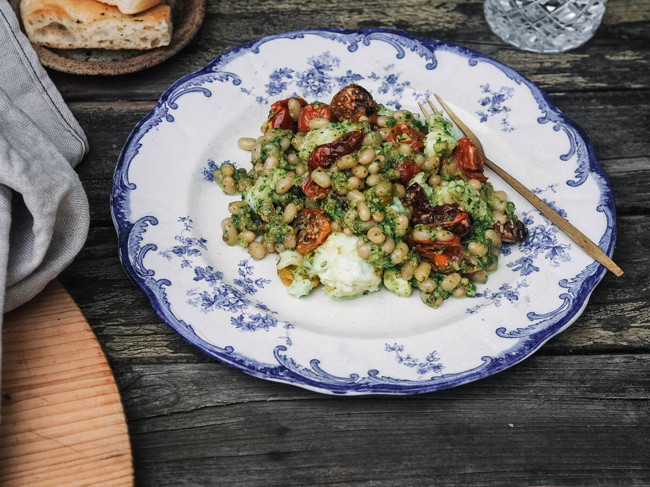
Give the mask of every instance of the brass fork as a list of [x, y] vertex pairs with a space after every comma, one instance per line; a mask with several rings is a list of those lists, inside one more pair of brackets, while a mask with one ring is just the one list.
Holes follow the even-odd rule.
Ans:
[[[484, 158], [485, 165], [503, 179], [521, 195], [550, 220], [586, 252], [617, 276], [621, 276], [623, 271], [611, 258], [586, 236], [543, 201], [507, 172], [485, 156], [484, 148], [477, 136], [459, 119], [442, 99], [438, 95], [434, 94], [443, 109], [465, 135], [471, 139]], [[440, 113], [430, 99], [426, 100], [433, 113]], [[420, 109], [427, 118], [428, 114], [426, 107], [419, 102]]]

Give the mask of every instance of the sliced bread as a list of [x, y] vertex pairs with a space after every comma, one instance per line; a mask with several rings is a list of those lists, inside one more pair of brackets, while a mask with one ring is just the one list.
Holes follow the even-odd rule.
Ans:
[[129, 15], [121, 13], [117, 7], [104, 4], [95, 0], [22, 0], [21, 5], [21, 15], [26, 34], [33, 43], [47, 47], [65, 49], [88, 48], [115, 49], [150, 49], [170, 44], [172, 31], [171, 10], [168, 5], [159, 5], [139, 14]]
[[133, 14], [137, 13], [142, 12], [158, 4], [162, 3], [162, 0], [98, 0], [101, 2], [110, 5], [116, 6], [122, 13], [127, 14]]

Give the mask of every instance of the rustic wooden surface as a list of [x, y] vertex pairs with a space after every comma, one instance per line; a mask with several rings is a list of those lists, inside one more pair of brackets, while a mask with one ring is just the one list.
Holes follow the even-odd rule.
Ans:
[[110, 487], [128, 487], [134, 484], [134, 476], [129, 434], [120, 395], [111, 370], [92, 330], [78, 307], [59, 282], [55, 281], [29, 303], [6, 315], [3, 328], [2, 407], [2, 421], [0, 425], [0, 484], [4, 487], [81, 487], [95, 485]]
[[[308, 2], [254, 0], [245, 2], [210, 1], [204, 26], [195, 40], [175, 58], [145, 72], [114, 78], [80, 77], [52, 72], [53, 79], [89, 136], [92, 151], [78, 169], [91, 201], [93, 223], [87, 245], [61, 279], [94, 328], [117, 378], [129, 423], [138, 486], [273, 485], [650, 485], [650, 287], [648, 247], [650, 239], [650, 0], [609, 0], [602, 27], [587, 45], [562, 55], [542, 55], [522, 52], [505, 45], [490, 32], [482, 17], [482, 1], [401, 0]], [[589, 134], [598, 158], [613, 187], [618, 211], [618, 240], [614, 259], [627, 273], [620, 279], [608, 274], [596, 289], [581, 319], [528, 360], [496, 376], [455, 389], [410, 397], [327, 397], [285, 385], [258, 380], [216, 362], [187, 344], [156, 317], [143, 294], [127, 279], [119, 264], [109, 206], [111, 179], [119, 152], [131, 128], [152, 108], [159, 95], [177, 79], [197, 69], [226, 50], [266, 35], [311, 27], [367, 28], [378, 27], [401, 29], [421, 37], [457, 42], [497, 58], [539, 84], [562, 110]]]

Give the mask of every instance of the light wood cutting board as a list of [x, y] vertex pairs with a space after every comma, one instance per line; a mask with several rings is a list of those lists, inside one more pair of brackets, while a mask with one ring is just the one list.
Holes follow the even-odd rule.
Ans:
[[120, 398], [111, 370], [95, 336], [76, 304], [60, 284], [55, 281], [33, 300], [5, 316], [3, 328], [2, 393], [2, 408], [0, 412], [0, 485], [4, 487], [28, 486], [32, 487], [127, 486], [133, 486], [133, 468], [128, 431]]

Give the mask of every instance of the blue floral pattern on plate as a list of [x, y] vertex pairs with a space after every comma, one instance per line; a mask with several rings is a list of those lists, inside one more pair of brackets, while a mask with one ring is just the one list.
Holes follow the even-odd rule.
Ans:
[[[385, 291], [353, 301], [336, 302], [318, 293], [300, 300], [288, 296], [275, 273], [273, 260], [253, 261], [243, 248], [226, 246], [220, 239], [219, 223], [230, 200], [214, 183], [214, 170], [225, 162], [248, 168], [248, 154], [236, 148], [237, 137], [253, 135], [268, 112], [268, 103], [294, 95], [325, 101], [351, 81], [367, 87], [385, 106], [412, 109], [435, 92], [443, 96], [480, 135], [489, 153], [564, 216], [587, 227], [591, 237], [610, 255], [615, 243], [615, 216], [611, 190], [581, 129], [567, 119], [535, 85], [499, 62], [458, 45], [416, 38], [408, 34], [389, 30], [342, 31], [325, 29], [286, 33], [261, 39], [223, 54], [202, 69], [183, 78], [165, 92], [153, 111], [135, 127], [124, 146], [115, 172], [111, 204], [123, 265], [163, 320], [197, 348], [253, 376], [335, 394], [405, 394], [427, 392], [455, 386], [493, 374], [521, 361], [578, 318], [605, 270], [578, 249], [546, 219], [516, 195], [511, 195], [531, 235], [522, 243], [504, 247], [500, 267], [483, 286], [479, 284], [476, 297], [448, 301], [438, 310], [429, 309], [416, 298], [399, 298]], [[498, 180], [492, 181], [497, 189], [505, 189]]]

